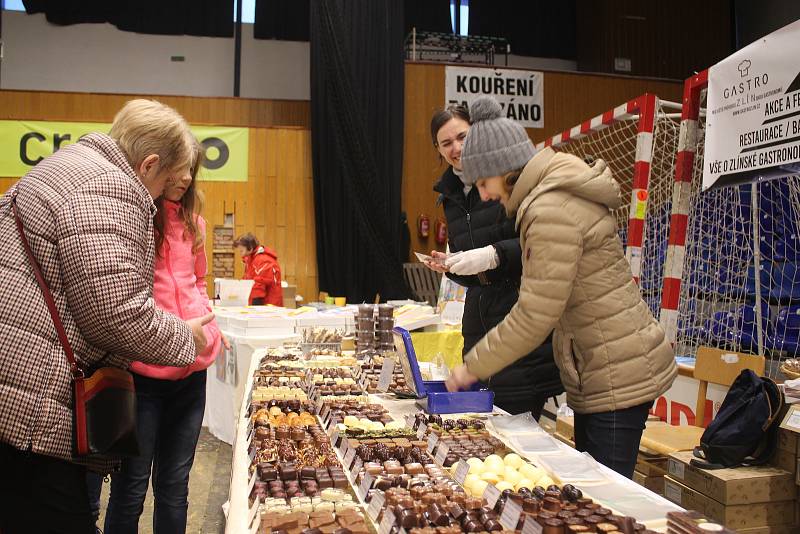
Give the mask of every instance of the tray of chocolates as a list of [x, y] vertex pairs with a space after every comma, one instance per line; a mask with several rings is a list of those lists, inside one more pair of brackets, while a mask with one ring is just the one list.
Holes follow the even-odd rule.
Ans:
[[[367, 391], [370, 393], [378, 393], [378, 385], [381, 373], [383, 362], [383, 357], [373, 357], [371, 363], [362, 363], [361, 367], [362, 371], [367, 377]], [[412, 395], [413, 393], [407, 385], [405, 377], [400, 366], [396, 365], [393, 371], [392, 377], [387, 390], [388, 393], [407, 395]]]
[[276, 400], [294, 400], [307, 401], [307, 394], [299, 385], [299, 381], [297, 386], [289, 386], [285, 385], [275, 386], [254, 386], [252, 390], [252, 402]]
[[345, 509], [334, 513], [324, 510], [308, 513], [299, 511], [279, 512], [267, 512], [262, 514], [259, 530], [259, 534], [369, 534], [370, 530], [363, 514], [357, 509]]
[[346, 417], [353, 417], [359, 420], [366, 419], [373, 422], [381, 422], [384, 426], [393, 421], [393, 419], [388, 413], [385, 407], [380, 404], [365, 402], [370, 399], [365, 396], [361, 396], [356, 399], [342, 399], [335, 397], [328, 399], [323, 398], [324, 402], [322, 407], [328, 407], [331, 413], [330, 418], [331, 424], [335, 424], [344, 423]]
[[509, 501], [513, 501], [521, 511], [515, 530], [523, 530], [527, 521], [536, 521], [544, 533], [553, 534], [603, 533], [616, 534], [655, 534], [633, 518], [614, 515], [610, 510], [603, 507], [584, 496], [581, 490], [569, 484], [562, 487], [551, 485], [546, 488], [539, 486], [532, 489], [522, 488], [518, 491], [503, 490], [493, 510], [500, 515]]
[[277, 406], [273, 406], [269, 408], [259, 408], [251, 417], [255, 426], [290, 427], [308, 427], [316, 425], [317, 422], [315, 417], [307, 411], [302, 411], [299, 413], [291, 411], [285, 412]]

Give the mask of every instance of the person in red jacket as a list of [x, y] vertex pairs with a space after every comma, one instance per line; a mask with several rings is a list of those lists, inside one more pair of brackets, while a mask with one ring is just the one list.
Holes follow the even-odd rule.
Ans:
[[261, 246], [255, 236], [251, 233], [247, 233], [236, 240], [234, 244], [238, 250], [245, 265], [245, 273], [242, 279], [255, 281], [249, 297], [249, 305], [268, 305], [283, 306], [283, 297], [281, 281], [281, 271], [276, 252], [268, 247]]

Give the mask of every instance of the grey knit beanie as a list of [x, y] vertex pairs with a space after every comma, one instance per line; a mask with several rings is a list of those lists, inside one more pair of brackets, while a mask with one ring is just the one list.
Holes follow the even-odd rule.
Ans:
[[470, 116], [472, 123], [463, 145], [461, 160], [464, 173], [461, 179], [466, 184], [473, 184], [480, 178], [502, 175], [524, 167], [535, 154], [536, 150], [523, 127], [517, 122], [504, 117], [501, 106], [494, 97], [483, 95], [474, 100], [470, 107]]

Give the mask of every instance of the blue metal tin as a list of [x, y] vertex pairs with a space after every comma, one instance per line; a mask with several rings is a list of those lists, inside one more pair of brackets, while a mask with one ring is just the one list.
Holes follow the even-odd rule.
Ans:
[[417, 404], [428, 413], [433, 414], [468, 413], [484, 413], [492, 411], [494, 394], [489, 390], [481, 389], [477, 383], [469, 391], [447, 392], [444, 381], [423, 381], [410, 333], [405, 329], [396, 326], [393, 330], [395, 342], [395, 348], [408, 386], [414, 393], [418, 399]]

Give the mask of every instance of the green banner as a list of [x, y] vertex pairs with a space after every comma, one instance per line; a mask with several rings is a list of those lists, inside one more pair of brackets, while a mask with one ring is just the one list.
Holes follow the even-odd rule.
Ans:
[[[20, 177], [27, 173], [33, 166], [59, 148], [76, 141], [83, 135], [93, 132], [109, 132], [110, 123], [101, 123], [0, 120], [0, 177]], [[206, 148], [206, 159], [198, 179], [208, 181], [247, 181], [248, 171], [249, 128], [217, 126], [196, 126], [191, 128], [194, 134]]]

